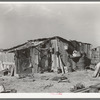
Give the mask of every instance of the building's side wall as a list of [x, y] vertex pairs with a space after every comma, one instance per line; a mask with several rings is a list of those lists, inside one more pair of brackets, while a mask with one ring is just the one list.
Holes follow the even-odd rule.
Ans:
[[32, 69], [30, 67], [30, 50], [29, 49], [25, 49], [25, 50], [16, 51], [15, 61], [16, 65], [16, 70], [17, 72], [15, 73], [20, 74], [27, 74], [32, 73]]
[[32, 69], [32, 73], [38, 73], [38, 72], [39, 68], [38, 70], [39, 66], [39, 51], [37, 49], [39, 48], [35, 49], [37, 48], [31, 48], [30, 50], [30, 54], [32, 66], [33, 68]]

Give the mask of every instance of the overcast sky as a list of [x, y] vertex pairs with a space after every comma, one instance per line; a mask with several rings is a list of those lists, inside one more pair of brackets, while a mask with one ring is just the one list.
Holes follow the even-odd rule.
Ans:
[[27, 41], [28, 40], [40, 38], [56, 36], [60, 36], [66, 39], [76, 40], [93, 44], [95, 46], [100, 46], [100, 3], [98, 4], [74, 4], [64, 3], [66, 4], [59, 3], [49, 4], [51, 3], [45, 4], [47, 3], [35, 3], [27, 4], [29, 3], [23, 4], [17, 3], [13, 4], [8, 3], [4, 4], [0, 3], [0, 48], [9, 48], [23, 43]]

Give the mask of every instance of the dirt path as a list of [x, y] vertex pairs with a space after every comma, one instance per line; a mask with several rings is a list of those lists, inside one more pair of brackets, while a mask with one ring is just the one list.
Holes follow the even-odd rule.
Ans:
[[19, 79], [15, 77], [3, 76], [5, 77], [0, 77], [0, 84], [3, 84], [4, 85], [6, 89], [16, 89], [18, 93], [55, 93], [53, 92], [60, 93], [66, 93], [70, 92], [70, 88], [74, 85], [78, 83], [81, 83], [85, 85], [85, 86], [89, 86], [94, 84], [99, 83], [100, 79], [100, 78], [96, 79], [93, 79], [91, 76], [93, 72], [94, 71], [87, 70], [89, 71], [79, 71], [71, 73], [65, 74], [65, 75], [68, 79], [68, 81], [64, 82], [58, 82], [58, 80], [53, 80], [54, 77], [61, 77], [61, 74], [51, 73], [38, 74], [34, 74], [34, 77], [28, 77]]

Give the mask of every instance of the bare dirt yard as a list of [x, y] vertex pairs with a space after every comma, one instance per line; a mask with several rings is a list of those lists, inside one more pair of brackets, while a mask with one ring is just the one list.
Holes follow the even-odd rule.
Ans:
[[17, 93], [66, 93], [70, 92], [70, 88], [75, 85], [75, 84], [80, 83], [84, 84], [85, 87], [92, 85], [93, 85], [100, 82], [100, 78], [92, 78], [93, 71], [89, 70], [85, 70], [83, 71], [78, 71], [69, 73], [64, 75], [66, 77], [67, 77], [66, 81], [61, 81], [60, 82], [59, 77], [61, 77], [61, 74], [52, 73], [48, 73], [46, 72], [42, 74], [34, 74], [33, 76], [29, 76], [21, 78], [6, 76], [0, 77], [0, 84], [3, 84], [6, 89], [16, 89], [17, 91]]

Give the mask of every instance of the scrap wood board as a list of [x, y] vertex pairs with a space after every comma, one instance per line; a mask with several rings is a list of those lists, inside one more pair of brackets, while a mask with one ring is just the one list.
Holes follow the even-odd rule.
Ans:
[[92, 85], [86, 88], [75, 90], [77, 91], [72, 91], [75, 93], [80, 93], [78, 92], [82, 93], [89, 92], [91, 88], [98, 88], [99, 89], [100, 87], [100, 83], [94, 85]]

